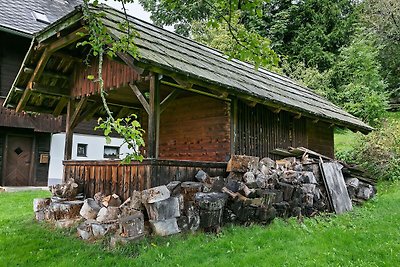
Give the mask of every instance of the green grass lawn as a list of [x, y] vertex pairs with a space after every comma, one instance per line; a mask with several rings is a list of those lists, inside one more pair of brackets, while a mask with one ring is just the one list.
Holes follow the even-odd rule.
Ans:
[[400, 266], [400, 182], [389, 187], [385, 184], [380, 186], [380, 195], [362, 207], [342, 216], [322, 217], [305, 220], [304, 224], [300, 224], [293, 220], [286, 221], [276, 220], [269, 226], [256, 225], [249, 227], [232, 226], [224, 227], [220, 235], [210, 235], [199, 233], [192, 235], [179, 235], [171, 237], [149, 239], [112, 251], [104, 247], [101, 243], [93, 244], [86, 243], [76, 238], [74, 230], [66, 231], [52, 229], [49, 225], [36, 223], [33, 219], [32, 198], [47, 196], [47, 192], [0, 193], [0, 266], [7, 266]]

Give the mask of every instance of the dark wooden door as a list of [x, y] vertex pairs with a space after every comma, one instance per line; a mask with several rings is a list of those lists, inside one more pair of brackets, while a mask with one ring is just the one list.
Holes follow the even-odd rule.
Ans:
[[30, 172], [32, 152], [33, 137], [13, 136], [7, 136], [7, 142], [6, 161], [4, 167], [5, 179], [4, 184], [7, 186], [26, 186], [30, 185]]

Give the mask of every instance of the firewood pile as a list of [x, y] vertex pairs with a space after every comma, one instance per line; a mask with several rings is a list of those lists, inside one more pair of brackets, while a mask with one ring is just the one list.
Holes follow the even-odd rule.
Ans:
[[112, 246], [118, 243], [126, 243], [150, 234], [164, 236], [185, 232], [193, 232], [199, 230], [217, 232], [224, 223], [238, 223], [243, 224], [258, 223], [265, 224], [270, 222], [276, 217], [296, 217], [301, 220], [304, 216], [314, 216], [322, 212], [332, 212], [341, 213], [351, 210], [354, 203], [360, 203], [373, 197], [376, 192], [373, 181], [360, 170], [353, 166], [339, 163], [309, 150], [297, 149], [298, 154], [278, 160], [240, 155], [233, 155], [227, 166], [228, 177], [210, 177], [204, 170], [199, 170], [192, 181], [173, 181], [168, 184], [134, 192], [124, 203], [117, 194], [106, 195], [101, 192], [96, 193], [93, 198], [81, 199], [79, 186], [72, 180], [62, 185], [58, 185], [51, 188], [53, 195], [52, 199], [34, 199], [34, 209], [37, 220], [54, 220], [59, 227], [69, 227], [77, 224], [77, 233], [83, 239], [88, 240], [110, 236]]

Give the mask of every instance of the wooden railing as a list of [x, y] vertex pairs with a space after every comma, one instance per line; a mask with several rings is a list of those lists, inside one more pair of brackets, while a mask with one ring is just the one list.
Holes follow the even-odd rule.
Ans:
[[64, 178], [68, 179], [73, 178], [77, 181], [83, 184], [85, 197], [92, 197], [97, 192], [102, 192], [106, 194], [116, 193], [124, 200], [128, 198], [134, 190], [143, 190], [155, 186], [166, 184], [173, 180], [186, 181], [192, 181], [198, 169], [202, 169], [212, 176], [226, 175], [226, 163], [222, 162], [203, 162], [189, 161], [167, 160], [146, 159], [141, 162], [133, 162], [129, 164], [123, 165], [118, 160], [84, 161], [73, 161], [75, 160], [64, 161]]

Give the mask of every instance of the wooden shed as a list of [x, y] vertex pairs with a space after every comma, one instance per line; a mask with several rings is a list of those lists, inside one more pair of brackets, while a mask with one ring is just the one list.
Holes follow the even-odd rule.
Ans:
[[[243, 154], [262, 157], [271, 156], [271, 149], [293, 146], [304, 146], [328, 156], [333, 156], [334, 143], [333, 134], [335, 126], [345, 127], [356, 131], [369, 132], [372, 128], [312, 91], [285, 77], [237, 60], [230, 60], [220, 52], [130, 16], [130, 25], [139, 33], [135, 41], [139, 48], [140, 58], [135, 60], [130, 54], [119, 54], [117, 58], [106, 58], [103, 66], [105, 87], [108, 92], [107, 98], [115, 117], [123, 117], [133, 112], [138, 115], [146, 134], [145, 161], [120, 166], [119, 161], [70, 161], [72, 131], [83, 120], [104, 115], [97, 84], [87, 79], [88, 75], [96, 75], [96, 61], [92, 59], [89, 66], [84, 63], [89, 49], [75, 44], [85, 38], [75, 33], [83, 31], [82, 9], [77, 9], [37, 34], [34, 40], [4, 105], [11, 109], [48, 113], [55, 115], [67, 114], [67, 135], [64, 174], [84, 182], [86, 195], [92, 195], [97, 191], [116, 192], [125, 198], [134, 190], [166, 183], [172, 180], [192, 180], [196, 171], [201, 167], [213, 175], [225, 175], [226, 163], [232, 154]], [[103, 11], [105, 16], [101, 18], [111, 34], [117, 39], [126, 34], [118, 28], [117, 23], [125, 18], [124, 14], [109, 7], [92, 8], [96, 12]], [[57, 74], [60, 78], [43, 74], [47, 72]], [[23, 72], [26, 67], [33, 68], [33, 72]]]

